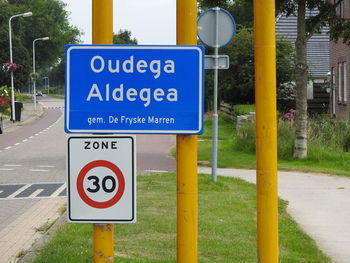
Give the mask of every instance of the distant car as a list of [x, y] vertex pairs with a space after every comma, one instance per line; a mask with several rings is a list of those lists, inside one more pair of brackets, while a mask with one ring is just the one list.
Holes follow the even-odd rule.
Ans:
[[36, 96], [43, 96], [43, 93], [40, 91], [36, 93]]

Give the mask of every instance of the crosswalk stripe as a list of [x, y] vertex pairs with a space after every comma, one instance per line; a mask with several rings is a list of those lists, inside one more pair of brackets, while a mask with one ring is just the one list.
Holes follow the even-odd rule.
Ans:
[[25, 185], [10, 195], [5, 199], [9, 199], [13, 198], [25, 190], [33, 185], [34, 184], [29, 184]]

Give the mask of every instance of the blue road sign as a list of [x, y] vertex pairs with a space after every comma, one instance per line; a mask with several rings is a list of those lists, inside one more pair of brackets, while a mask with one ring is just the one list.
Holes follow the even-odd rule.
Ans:
[[65, 132], [70, 133], [148, 133], [201, 134], [203, 127], [203, 85], [204, 49], [200, 46], [137, 46], [101, 45], [68, 45], [66, 49], [65, 104]]

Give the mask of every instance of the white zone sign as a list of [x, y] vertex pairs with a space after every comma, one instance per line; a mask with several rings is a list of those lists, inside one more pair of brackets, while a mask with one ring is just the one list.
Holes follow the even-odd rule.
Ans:
[[70, 222], [93, 223], [132, 223], [136, 222], [136, 161], [135, 136], [128, 135], [122, 136], [73, 136], [67, 137], [68, 159], [67, 157], [68, 179], [68, 219]]

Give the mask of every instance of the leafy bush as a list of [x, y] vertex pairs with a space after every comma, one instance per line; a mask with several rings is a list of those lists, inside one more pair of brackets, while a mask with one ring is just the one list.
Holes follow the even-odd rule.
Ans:
[[[345, 120], [337, 120], [330, 117], [321, 115], [316, 119], [309, 119], [308, 136], [308, 157], [307, 159], [319, 162], [326, 159], [329, 160], [329, 156], [333, 156], [338, 153], [339, 154], [350, 151], [350, 124]], [[278, 157], [285, 160], [293, 158], [294, 144], [295, 137], [294, 132], [294, 123], [293, 118], [288, 115], [290, 117], [283, 117], [278, 120]], [[247, 122], [242, 125], [236, 134], [235, 147], [238, 150], [249, 153], [255, 153], [255, 122]]]
[[294, 131], [294, 122], [280, 119], [278, 123], [278, 157], [282, 159], [288, 159], [292, 158], [294, 149], [294, 142], [295, 138]]
[[255, 153], [256, 148], [255, 144], [256, 138], [255, 126], [255, 122], [244, 122], [240, 127], [238, 131], [237, 129], [237, 135], [236, 139], [235, 144], [236, 149], [244, 152], [251, 153]]
[[234, 113], [236, 116], [241, 115], [246, 115], [250, 113], [251, 112], [255, 112], [255, 105], [253, 104], [238, 104], [233, 106]]
[[32, 99], [32, 98], [28, 96], [21, 93], [17, 93], [16, 91], [15, 96], [15, 100], [18, 101], [23, 101], [21, 102], [26, 101], [31, 101]]
[[327, 149], [327, 151], [340, 152], [349, 152], [350, 148], [350, 126], [347, 120], [337, 120], [325, 115], [319, 115], [317, 119], [309, 120], [309, 128], [308, 132], [309, 136], [309, 146], [312, 147]]
[[[279, 120], [278, 125], [278, 157], [284, 159], [292, 158], [293, 154], [294, 144], [294, 131], [293, 122], [289, 121]], [[237, 137], [235, 143], [236, 150], [240, 150], [244, 152], [251, 153], [255, 153], [256, 149], [255, 141], [256, 139], [255, 122], [247, 122], [242, 125], [237, 133]]]
[[50, 87], [50, 94], [64, 94], [64, 90], [63, 86], [59, 86], [55, 87]]
[[6, 86], [2, 86], [1, 88], [0, 86], [0, 112], [1, 114], [5, 114], [7, 113], [9, 108], [10, 108], [11, 99], [10, 94], [11, 94], [11, 90], [10, 88]]

